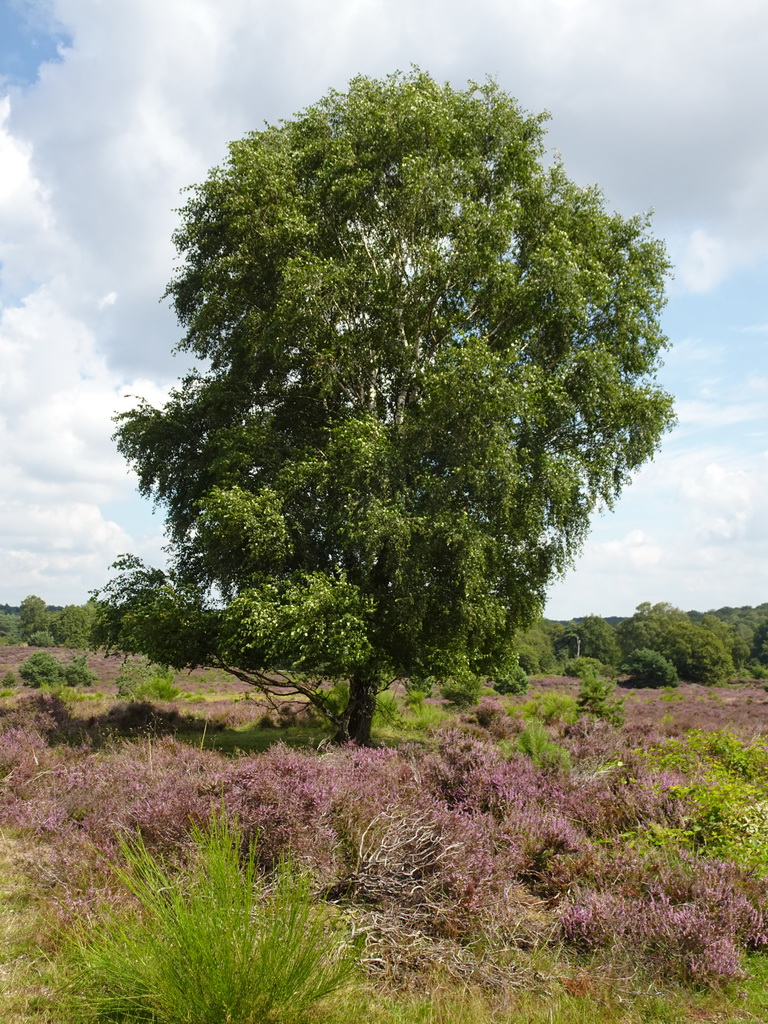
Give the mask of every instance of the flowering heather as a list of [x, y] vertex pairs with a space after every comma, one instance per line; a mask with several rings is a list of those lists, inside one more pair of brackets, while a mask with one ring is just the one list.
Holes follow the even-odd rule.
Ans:
[[264, 753], [231, 758], [160, 735], [106, 742], [99, 723], [97, 744], [83, 742], [83, 725], [58, 698], [38, 693], [0, 708], [0, 823], [38, 836], [41, 852], [31, 867], [64, 918], [94, 911], [102, 901], [126, 898], [108, 864], [118, 856], [120, 835], [138, 830], [150, 850], [173, 863], [189, 856], [191, 824], [204, 825], [220, 811], [238, 819], [243, 838], [256, 840], [260, 869], [270, 872], [286, 852], [312, 872], [319, 892], [340, 905], [370, 936], [372, 962], [404, 965], [406, 946], [422, 964], [430, 942], [443, 958], [448, 945], [463, 964], [476, 944], [488, 951], [560, 940], [578, 950], [632, 958], [659, 973], [706, 983], [740, 976], [744, 951], [768, 949], [768, 881], [733, 862], [696, 856], [680, 847], [652, 845], [684, 828], [692, 808], [679, 786], [691, 777], [688, 763], [656, 764], [637, 747], [663, 742], [657, 730], [633, 723], [620, 730], [599, 721], [553, 722], [546, 734], [570, 754], [570, 761], [541, 767], [513, 745], [514, 718], [492, 697], [437, 731], [431, 749], [412, 743], [393, 749], [335, 748], [323, 753], [275, 745]]

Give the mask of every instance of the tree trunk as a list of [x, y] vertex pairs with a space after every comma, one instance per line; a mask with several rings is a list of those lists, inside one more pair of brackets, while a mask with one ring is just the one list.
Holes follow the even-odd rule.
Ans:
[[342, 743], [351, 741], [360, 746], [370, 746], [372, 721], [376, 706], [377, 683], [374, 678], [363, 676], [355, 676], [350, 679], [350, 697], [335, 737], [336, 742]]

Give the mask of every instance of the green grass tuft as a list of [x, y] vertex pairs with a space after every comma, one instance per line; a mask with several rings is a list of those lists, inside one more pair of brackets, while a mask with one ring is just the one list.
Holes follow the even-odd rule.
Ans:
[[73, 939], [67, 956], [70, 970], [69, 1001], [74, 1021], [170, 1024], [288, 1024], [309, 1019], [323, 1021], [320, 1002], [350, 983], [358, 955], [323, 908], [312, 900], [309, 880], [286, 862], [280, 865], [270, 886], [258, 875], [253, 847], [240, 864], [240, 839], [237, 829], [223, 819], [214, 821], [208, 832], [193, 829], [196, 857], [186, 878], [174, 879], [138, 838], [121, 844], [128, 867], [117, 872], [139, 902], [135, 914], [109, 913], [99, 926], [81, 929]]

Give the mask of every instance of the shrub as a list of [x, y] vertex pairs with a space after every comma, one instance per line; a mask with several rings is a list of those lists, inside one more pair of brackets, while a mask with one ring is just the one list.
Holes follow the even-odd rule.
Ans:
[[68, 686], [87, 686], [98, 680], [98, 675], [88, 667], [86, 654], [76, 654], [72, 656], [70, 663], [62, 668], [62, 672]]
[[493, 687], [496, 692], [501, 695], [517, 695], [525, 693], [529, 684], [529, 678], [522, 666], [518, 664], [507, 674], [501, 678], [493, 680]]
[[19, 675], [27, 685], [36, 688], [46, 685], [51, 686], [60, 685], [63, 681], [63, 668], [60, 662], [49, 653], [45, 651], [36, 651], [23, 661], [19, 668]]
[[120, 845], [129, 868], [115, 870], [138, 901], [140, 913], [112, 912], [93, 929], [79, 929], [69, 950], [72, 979], [69, 998], [85, 1020], [201, 1024], [261, 1024], [267, 1020], [288, 1024], [308, 1019], [321, 1020], [316, 1004], [350, 982], [357, 957], [356, 950], [345, 940], [329, 915], [312, 903], [310, 881], [284, 861], [278, 865], [274, 882], [268, 887], [258, 874], [252, 845], [240, 865], [242, 839], [237, 829], [224, 820], [213, 821], [208, 832], [192, 829], [196, 855], [186, 879], [180, 885], [138, 839]]
[[143, 699], [152, 699], [170, 701], [174, 700], [180, 695], [181, 691], [175, 684], [175, 677], [169, 669], [157, 667], [149, 680], [137, 689], [137, 696]]
[[414, 677], [406, 681], [406, 702], [407, 704], [412, 693], [417, 702], [433, 695], [438, 682], [434, 676], [428, 675], [429, 676]]
[[633, 685], [654, 687], [679, 686], [679, 679], [676, 667], [659, 652], [645, 648], [641, 648], [633, 652], [631, 656], [625, 660], [621, 667], [621, 671], [629, 675], [629, 680]]
[[470, 673], [457, 675], [444, 681], [440, 688], [443, 697], [457, 707], [469, 707], [477, 703], [483, 690], [483, 683], [480, 677]]
[[486, 697], [482, 699], [474, 710], [474, 716], [477, 723], [486, 730], [503, 723], [509, 722], [509, 716], [504, 706], [497, 700], [491, 697]]
[[51, 647], [55, 646], [55, 641], [53, 635], [49, 632], [42, 629], [31, 634], [28, 638], [28, 645], [35, 647]]
[[624, 714], [624, 698], [617, 699], [613, 697], [615, 689], [615, 681], [607, 679], [600, 679], [594, 669], [584, 673], [577, 697], [577, 704], [580, 712], [608, 721], [617, 726], [622, 725]]
[[0, 689], [12, 689], [16, 687], [18, 682], [17, 678], [14, 672], [9, 669], [0, 681]]
[[181, 692], [175, 684], [175, 678], [168, 668], [154, 665], [147, 660], [125, 661], [115, 680], [119, 697], [126, 699], [143, 701], [150, 700], [175, 700]]
[[565, 676], [581, 679], [590, 673], [594, 673], [598, 675], [605, 671], [605, 666], [597, 659], [590, 657], [582, 656], [567, 662], [564, 667], [563, 671]]

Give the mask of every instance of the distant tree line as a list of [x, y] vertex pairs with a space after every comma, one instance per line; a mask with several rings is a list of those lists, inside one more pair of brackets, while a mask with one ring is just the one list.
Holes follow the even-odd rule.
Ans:
[[27, 644], [38, 647], [59, 647], [82, 650], [91, 647], [91, 634], [96, 607], [92, 601], [82, 605], [52, 606], [36, 595], [30, 595], [21, 602], [20, 606], [0, 605], [0, 645]]
[[[768, 677], [768, 603], [737, 608], [727, 607], [703, 613], [696, 611], [685, 612], [668, 604], [643, 602], [632, 617], [620, 619], [590, 615], [566, 622], [543, 619], [517, 637], [520, 664], [529, 675], [571, 673], [580, 674], [585, 659], [599, 663], [599, 668], [629, 675], [641, 674], [638, 665], [656, 666], [655, 680], [669, 682], [676, 678], [704, 684], [717, 684], [735, 676]], [[664, 670], [659, 658], [674, 670], [674, 676]]]
[[[736, 676], [768, 679], [768, 602], [757, 606], [725, 607], [710, 612], [683, 611], [669, 604], [644, 602], [630, 618], [604, 617], [593, 614], [565, 622], [542, 619], [516, 637], [521, 668], [529, 675], [582, 673], [587, 666], [608, 672], [631, 674], [639, 652], [652, 652], [673, 667], [679, 679], [713, 685]], [[93, 600], [81, 605], [52, 606], [36, 595], [29, 595], [18, 606], [0, 605], [0, 645], [25, 643], [39, 647], [59, 647], [83, 650], [89, 648], [96, 606]]]

